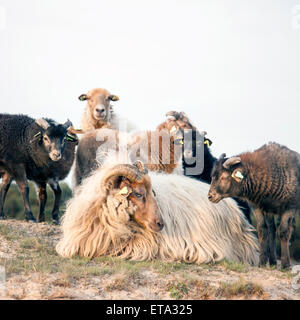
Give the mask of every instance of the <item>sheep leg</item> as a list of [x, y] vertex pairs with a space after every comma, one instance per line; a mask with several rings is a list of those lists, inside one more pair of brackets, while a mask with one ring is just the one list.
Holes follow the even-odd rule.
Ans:
[[54, 206], [53, 205], [52, 215], [52, 219], [53, 223], [58, 224], [59, 222], [59, 209], [62, 192], [62, 191], [58, 182], [56, 181], [49, 181], [49, 184], [54, 193], [55, 197]]
[[275, 266], [277, 265], [276, 246], [276, 227], [274, 217], [274, 215], [270, 213], [266, 213], [264, 214], [266, 223], [268, 228], [269, 242], [269, 262], [270, 266]]
[[11, 183], [12, 179], [12, 177], [6, 171], [2, 176], [2, 181], [0, 193], [0, 220], [5, 219], [4, 208], [5, 199]]
[[284, 270], [285, 269], [290, 267], [290, 263], [289, 244], [290, 238], [292, 234], [293, 230], [293, 223], [295, 212], [292, 210], [286, 212], [281, 216], [281, 220], [279, 228], [279, 236], [281, 240], [281, 266]]
[[18, 167], [14, 175], [15, 179], [23, 199], [24, 204], [24, 208], [25, 220], [27, 221], [31, 221], [36, 222], [36, 220], [32, 213], [32, 212], [29, 199], [29, 187], [26, 176], [25, 170], [22, 166]]
[[44, 182], [37, 184], [38, 188], [38, 196], [39, 200], [40, 208], [38, 219], [39, 222], [44, 222], [45, 220], [45, 208], [47, 200], [47, 196], [46, 183]]
[[259, 209], [255, 209], [254, 212], [256, 218], [257, 224], [257, 229], [260, 246], [260, 251], [259, 264], [260, 266], [264, 266], [267, 264], [269, 255], [269, 248], [268, 233], [268, 229], [265, 218], [264, 214]]

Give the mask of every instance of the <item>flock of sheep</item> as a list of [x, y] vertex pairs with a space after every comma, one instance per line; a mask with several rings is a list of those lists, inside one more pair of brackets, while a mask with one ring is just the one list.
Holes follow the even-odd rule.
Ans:
[[[56, 248], [57, 252], [64, 257], [78, 255], [83, 257], [112, 256], [135, 260], [160, 259], [166, 261], [181, 261], [198, 264], [219, 261], [224, 259], [256, 265], [276, 265], [276, 226], [273, 215], [281, 216], [278, 231], [281, 242], [281, 264], [284, 269], [290, 267], [289, 245], [294, 225], [294, 219], [300, 203], [300, 154], [276, 143], [270, 143], [253, 152], [247, 152], [228, 159], [224, 153], [218, 160], [211, 154], [210, 147], [212, 141], [206, 137], [206, 132], [199, 132], [184, 113], [172, 111], [167, 114], [167, 119], [152, 131], [138, 131], [135, 125], [117, 116], [110, 102], [120, 100], [105, 89], [94, 89], [78, 98], [88, 102], [82, 117], [81, 129], [74, 129], [70, 120], [61, 125], [48, 118], [33, 119], [25, 115], [0, 114], [0, 175], [2, 179], [0, 194], [0, 218], [4, 219], [4, 201], [11, 182], [15, 180], [23, 197], [26, 220], [36, 221], [29, 202], [28, 178], [36, 183], [40, 206], [38, 221], [45, 221], [45, 206], [47, 199], [46, 187], [48, 183], [56, 196], [52, 213], [53, 223], [59, 223], [59, 205], [61, 194], [59, 182], [67, 176], [74, 162], [74, 193], [61, 220], [62, 236]], [[256, 216], [258, 240], [251, 224], [251, 210]]]

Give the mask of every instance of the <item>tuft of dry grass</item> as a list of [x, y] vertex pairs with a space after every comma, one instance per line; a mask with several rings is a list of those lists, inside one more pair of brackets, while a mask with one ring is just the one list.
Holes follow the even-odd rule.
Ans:
[[260, 297], [264, 295], [264, 291], [262, 287], [260, 285], [250, 281], [245, 281], [244, 279], [240, 279], [236, 281], [229, 283], [225, 282], [221, 282], [219, 287], [217, 291], [217, 296], [228, 298], [234, 298], [232, 297], [242, 296], [248, 298], [252, 296], [256, 296]]
[[220, 265], [224, 267], [226, 271], [232, 271], [241, 273], [245, 273], [249, 270], [249, 266], [240, 262], [231, 262], [226, 260], [222, 260], [218, 265]]

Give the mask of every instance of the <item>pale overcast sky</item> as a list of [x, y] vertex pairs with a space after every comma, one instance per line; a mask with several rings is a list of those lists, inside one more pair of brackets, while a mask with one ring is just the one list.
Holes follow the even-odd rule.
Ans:
[[225, 152], [229, 155], [256, 148], [269, 141], [276, 141], [300, 152], [299, 126], [300, 108], [300, 28], [297, 24], [297, 17], [300, 1], [278, 0], [171, 0], [150, 1], [116, 0], [0, 0], [0, 112], [25, 113], [35, 117], [51, 117], [63, 123], [69, 117], [78, 128], [85, 103], [78, 101], [77, 96], [95, 87], [103, 87], [120, 97], [120, 101], [115, 103], [115, 110], [135, 123], [142, 129], [153, 129], [164, 120], [165, 113], [170, 110], [185, 111], [201, 131], [206, 130], [213, 143], [212, 150], [215, 156]]

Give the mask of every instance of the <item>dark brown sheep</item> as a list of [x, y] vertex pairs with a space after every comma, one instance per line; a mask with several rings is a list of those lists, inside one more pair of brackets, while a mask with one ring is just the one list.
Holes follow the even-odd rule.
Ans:
[[293, 229], [293, 222], [296, 211], [300, 209], [300, 154], [276, 143], [270, 143], [255, 151], [244, 153], [228, 159], [224, 155], [215, 163], [212, 174], [212, 181], [208, 197], [211, 201], [216, 203], [227, 197], [236, 197], [248, 201], [256, 208], [255, 213], [257, 221], [257, 229], [261, 247], [260, 258], [260, 265], [264, 265], [269, 261], [270, 265], [276, 265], [276, 226], [274, 222], [274, 214], [280, 215], [281, 220], [278, 232], [281, 240], [281, 263], [283, 268], [288, 268], [290, 265], [289, 242]]

